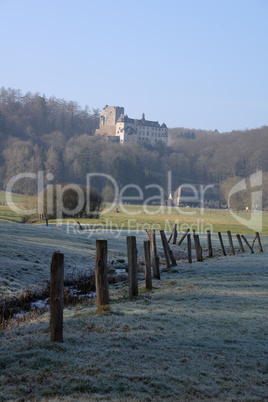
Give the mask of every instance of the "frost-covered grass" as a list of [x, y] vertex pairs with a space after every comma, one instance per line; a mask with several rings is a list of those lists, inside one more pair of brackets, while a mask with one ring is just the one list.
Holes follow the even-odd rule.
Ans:
[[[96, 305], [86, 304], [64, 309], [64, 342], [60, 344], [49, 342], [49, 313], [28, 320], [19, 324], [15, 322], [7, 329], [0, 332], [0, 400], [136, 400], [212, 400], [223, 401], [230, 400], [247, 401], [267, 399], [268, 356], [268, 331], [267, 316], [268, 306], [267, 287], [268, 283], [267, 238], [262, 236], [265, 253], [245, 254], [207, 259], [202, 263], [189, 264], [181, 260], [177, 267], [162, 270], [161, 281], [153, 280], [153, 291], [145, 291], [144, 277], [141, 273], [139, 280], [139, 296], [133, 300], [128, 300], [128, 288], [125, 282], [110, 285], [110, 313], [98, 314]], [[8, 247], [5, 258], [9, 261], [9, 274], [16, 278], [19, 256], [12, 265], [12, 258], [24, 253], [29, 261], [21, 261], [20, 270], [25, 266], [29, 271], [20, 271], [20, 279], [12, 289], [15, 280], [7, 283], [11, 292], [18, 291], [26, 284], [36, 286], [48, 278], [51, 253], [58, 249], [65, 254], [66, 272], [87, 270], [93, 265], [96, 234], [89, 238], [82, 234], [67, 233], [65, 228], [2, 225], [1, 253]], [[109, 262], [114, 257], [126, 258], [125, 235], [118, 238], [108, 234]], [[137, 236], [139, 256], [142, 257], [142, 241], [146, 236], [141, 234]], [[33, 257], [39, 260], [40, 272], [35, 273], [32, 261]], [[220, 251], [216, 236], [213, 241], [215, 251]], [[158, 238], [158, 247], [160, 252], [160, 242]], [[13, 256], [8, 259], [11, 250]], [[4, 266], [1, 261], [1, 273]]]
[[[58, 228], [52, 224], [47, 227], [44, 225], [27, 225], [11, 223], [0, 223], [0, 300], [4, 297], [18, 296], [27, 290], [42, 288], [46, 285], [49, 279], [51, 258], [54, 251], [59, 251], [64, 253], [65, 269], [65, 276], [69, 276], [78, 277], [91, 271], [94, 270], [95, 258], [95, 249], [96, 239], [103, 238], [108, 239], [108, 260], [110, 266], [113, 260], [113, 266], [117, 267], [116, 259], [126, 259], [126, 234], [125, 230], [121, 235], [116, 231], [103, 233], [88, 231], [80, 231], [73, 227], [69, 228], [65, 225]], [[142, 257], [142, 239], [148, 239], [147, 233], [143, 232], [139, 237], [138, 247], [139, 251], [139, 256]]]
[[[0, 227], [0, 301], [4, 297], [18, 296], [27, 290], [43, 288], [49, 279], [51, 258], [54, 251], [64, 252], [65, 264], [65, 275], [77, 277], [94, 270], [95, 246], [96, 239], [104, 238], [108, 240], [108, 266], [114, 261], [113, 266], [115, 268], [117, 259], [127, 261], [126, 236], [137, 235], [138, 258], [143, 261], [143, 240], [149, 240], [145, 231], [138, 232], [101, 230], [79, 231], [77, 225], [63, 225], [58, 228], [55, 224], [43, 225], [28, 225], [1, 222]], [[177, 259], [187, 255], [186, 240], [179, 249], [175, 244], [171, 246]], [[161, 261], [165, 264], [164, 255], [159, 233], [157, 231], [157, 246]], [[221, 250], [217, 235], [212, 235], [214, 254], [220, 254]], [[201, 235], [201, 244], [206, 256], [206, 235]], [[222, 236], [228, 253], [229, 245], [226, 235]], [[238, 248], [237, 237], [233, 236], [234, 245]], [[252, 242], [253, 236], [247, 236], [248, 240]], [[265, 241], [266, 237], [262, 236], [261, 240]], [[193, 248], [193, 259], [196, 253]], [[185, 261], [177, 260], [181, 263]]]
[[[84, 242], [83, 238], [78, 239], [78, 237], [67, 233], [65, 228], [59, 229], [55, 226], [51, 226], [47, 227], [43, 225], [36, 226], [10, 223], [0, 223], [0, 262], [1, 266], [0, 275], [0, 300], [4, 296], [12, 296], [17, 295], [26, 290], [38, 287], [43, 287], [49, 279], [50, 269], [50, 263], [53, 252], [59, 250], [65, 254], [65, 270], [66, 274], [84, 272], [92, 266], [94, 245], [88, 241]], [[88, 257], [92, 254], [92, 260]]]
[[140, 279], [140, 296], [131, 302], [127, 296], [127, 287], [122, 284], [110, 285], [111, 313], [100, 315], [96, 314], [96, 306], [84, 305], [64, 310], [64, 344], [53, 344], [49, 342], [49, 316], [45, 315], [26, 323], [1, 332], [1, 386], [0, 395], [3, 400], [22, 398], [29, 400], [61, 397], [90, 400], [116, 400], [130, 398], [138, 400], [209, 400], [265, 400], [267, 396], [268, 353], [267, 342], [267, 269], [262, 255], [243, 257], [243, 265], [240, 257], [230, 257], [226, 259], [212, 260], [162, 273], [162, 281], [154, 281], [154, 289], [151, 293], [144, 291], [144, 281]]

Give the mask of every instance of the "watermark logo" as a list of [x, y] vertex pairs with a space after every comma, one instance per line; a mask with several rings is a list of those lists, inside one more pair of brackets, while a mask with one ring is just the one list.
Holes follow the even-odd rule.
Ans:
[[241, 180], [234, 186], [232, 188], [229, 193], [228, 200], [228, 208], [231, 215], [241, 224], [247, 227], [252, 230], [261, 232], [262, 228], [262, 189], [258, 189], [254, 191], [255, 188], [262, 186], [262, 171], [258, 171], [250, 176], [249, 181], [251, 193], [251, 207], [249, 211], [251, 217], [248, 219], [242, 217], [232, 210], [231, 203], [231, 197], [243, 191], [248, 190], [247, 185], [246, 179]]
[[188, 230], [191, 232], [195, 231], [199, 233], [204, 233], [208, 230], [213, 234], [213, 225], [199, 218], [189, 224], [178, 219], [171, 221], [167, 218], [162, 224], [158, 223], [140, 223], [137, 219], [133, 218], [121, 223], [114, 222], [109, 219], [105, 219], [102, 223], [88, 224], [83, 224], [83, 230], [77, 225], [77, 221], [73, 219], [68, 219], [66, 224], [67, 232], [76, 235], [80, 235], [89, 239], [94, 235], [98, 234], [102, 236], [111, 235], [115, 238], [119, 237], [123, 234], [127, 234], [129, 235], [134, 232], [139, 233], [145, 233], [145, 231], [150, 230], [160, 231], [162, 229], [166, 232], [171, 233], [175, 223], [176, 224], [178, 232], [184, 232]]
[[[166, 191], [158, 184], [148, 184], [143, 188], [133, 183], [129, 183], [121, 188], [113, 177], [104, 173], [91, 173], [87, 174], [85, 192], [79, 185], [72, 183], [63, 185], [57, 184], [55, 185], [49, 184], [54, 178], [53, 174], [46, 174], [42, 171], [35, 173], [21, 173], [11, 178], [6, 188], [6, 201], [11, 210], [18, 214], [24, 215], [39, 214], [53, 215], [56, 207], [56, 216], [59, 220], [63, 215], [71, 217], [85, 209], [88, 216], [99, 216], [99, 211], [94, 210], [95, 200], [90, 190], [94, 179], [104, 180], [110, 183], [110, 187], [113, 188], [114, 197], [112, 203], [107, 204], [102, 211], [102, 215], [112, 212], [116, 206], [127, 215], [138, 215], [142, 214], [149, 215], [166, 214], [170, 215], [176, 212], [182, 215], [196, 215], [199, 208], [201, 214], [204, 214], [205, 202], [208, 192], [214, 185], [203, 185], [183, 184], [174, 191], [172, 191], [173, 185], [171, 172], [167, 172], [167, 187]], [[24, 179], [36, 181], [37, 203], [37, 207], [30, 209], [21, 209], [13, 200], [13, 189], [16, 183]], [[75, 206], [72, 202], [72, 208], [67, 208], [64, 204], [64, 197], [68, 191], [75, 195], [77, 202]], [[137, 207], [130, 212], [127, 207], [128, 203]], [[184, 209], [189, 203], [194, 209]], [[150, 208], [153, 204], [156, 208], [154, 210]], [[167, 194], [171, 195], [167, 202]]]
[[[100, 213], [104, 216], [116, 210], [128, 215], [127, 229], [130, 230], [133, 221], [132, 217], [142, 214], [149, 216], [162, 215], [172, 216], [172, 220], [176, 219], [176, 215], [181, 215], [185, 217], [185, 224], [189, 226], [193, 215], [196, 215], [196, 223], [205, 216], [205, 208], [220, 208], [219, 185], [213, 184], [208, 185], [185, 183], [176, 188], [179, 183], [173, 182], [171, 172], [167, 172], [166, 187], [165, 189], [158, 184], [145, 185], [142, 189], [139, 185], [129, 183], [121, 188], [113, 177], [104, 173], [89, 173], [86, 177], [86, 186], [80, 186], [76, 184], [50, 184], [54, 179], [53, 174], [46, 174], [42, 171], [35, 173], [22, 173], [12, 177], [6, 188], [6, 201], [10, 209], [21, 216], [35, 214], [43, 216], [47, 219], [56, 219], [60, 222], [61, 218], [90, 218], [99, 217]], [[262, 231], [262, 188], [262, 172], [258, 171], [250, 176], [247, 180], [243, 179], [233, 186], [228, 195], [228, 205], [229, 213], [241, 224], [255, 231]], [[21, 180], [32, 180], [36, 182], [37, 204], [34, 208], [22, 208], [13, 201], [13, 189], [16, 183]], [[248, 209], [248, 220], [244, 213], [239, 213], [232, 208], [232, 201], [236, 195], [237, 199], [242, 191], [250, 191], [251, 199]], [[93, 189], [93, 181], [99, 180], [112, 188], [113, 201], [102, 205], [102, 199]], [[131, 230], [141, 230], [137, 226]], [[110, 217], [111, 223], [115, 220]], [[134, 225], [138, 224], [135, 219]], [[207, 228], [212, 231], [212, 227]]]

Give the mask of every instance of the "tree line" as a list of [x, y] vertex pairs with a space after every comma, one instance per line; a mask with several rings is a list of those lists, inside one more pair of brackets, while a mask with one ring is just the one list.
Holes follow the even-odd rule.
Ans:
[[[150, 184], [157, 184], [167, 192], [167, 172], [171, 171], [174, 190], [183, 183], [201, 183], [206, 184], [219, 183], [222, 205], [226, 204], [229, 190], [236, 182], [262, 169], [264, 183], [267, 183], [268, 161], [268, 126], [256, 129], [223, 133], [181, 128], [169, 129], [169, 147], [159, 143], [154, 147], [149, 144], [124, 145], [107, 142], [104, 138], [93, 135], [99, 123], [99, 109], [82, 108], [75, 102], [28, 93], [24, 95], [18, 90], [1, 88], [0, 93], [0, 188], [5, 189], [9, 180], [18, 173], [44, 171], [46, 175], [52, 172], [54, 179], [49, 181], [50, 184], [67, 183], [86, 184], [86, 174], [91, 173], [105, 173], [111, 175], [117, 182], [120, 188], [130, 183], [134, 183], [144, 188]], [[113, 197], [113, 187], [108, 180], [97, 178], [94, 183], [94, 188], [108, 200]], [[37, 190], [33, 180], [19, 180], [14, 187], [15, 192], [33, 195]], [[237, 206], [242, 208], [249, 203], [248, 194], [244, 194], [239, 200]], [[264, 207], [268, 208], [268, 195], [264, 191]], [[146, 194], [153, 195], [153, 189]]]

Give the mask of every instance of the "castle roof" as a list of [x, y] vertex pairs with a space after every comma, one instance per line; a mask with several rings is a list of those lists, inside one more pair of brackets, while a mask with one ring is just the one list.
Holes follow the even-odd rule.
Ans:
[[[134, 119], [130, 118], [126, 115], [121, 114], [117, 121], [117, 122], [121, 122], [135, 124], [139, 126], [157, 127], [161, 127], [160, 126], [159, 122], [146, 120], [144, 119]], [[164, 122], [161, 126], [162, 128], [166, 128], [166, 126]]]

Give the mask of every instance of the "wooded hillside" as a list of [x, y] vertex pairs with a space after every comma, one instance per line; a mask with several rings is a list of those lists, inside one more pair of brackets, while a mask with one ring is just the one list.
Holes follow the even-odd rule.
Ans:
[[[221, 201], [225, 204], [230, 187], [243, 178], [259, 170], [264, 172], [263, 179], [267, 190], [268, 164], [268, 126], [250, 130], [222, 133], [184, 128], [174, 128], [169, 130], [169, 144], [167, 148], [159, 143], [155, 148], [150, 145], [124, 145], [108, 143], [102, 138], [95, 137], [94, 133], [99, 121], [99, 109], [82, 108], [75, 102], [28, 93], [24, 95], [18, 90], [1, 88], [0, 93], [0, 187], [4, 190], [11, 177], [19, 173], [43, 170], [54, 175], [53, 183], [72, 182], [86, 185], [86, 173], [107, 173], [114, 177], [121, 187], [129, 183], [134, 183], [143, 187], [148, 184], [159, 184], [167, 191], [167, 172], [171, 171], [174, 190], [182, 183], [220, 183]], [[32, 180], [18, 182], [14, 190], [18, 192], [32, 194], [36, 192], [36, 184]], [[99, 180], [94, 185], [109, 199], [112, 195], [112, 189], [107, 182]], [[249, 193], [245, 193], [237, 202], [237, 206], [242, 208], [249, 203]], [[268, 194], [264, 193], [264, 207], [268, 208]]]

